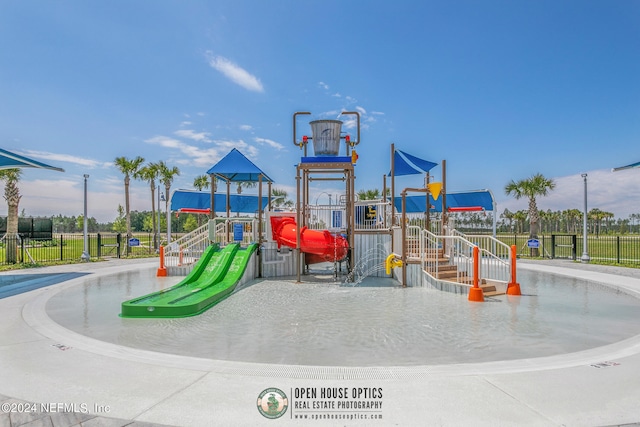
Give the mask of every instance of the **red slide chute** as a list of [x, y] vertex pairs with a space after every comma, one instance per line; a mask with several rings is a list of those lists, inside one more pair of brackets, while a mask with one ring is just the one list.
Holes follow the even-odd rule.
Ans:
[[[314, 264], [324, 262], [332, 262], [341, 261], [347, 256], [348, 250], [348, 241], [341, 235], [336, 235], [332, 234], [327, 230], [313, 230], [303, 226], [300, 231], [300, 243], [301, 251], [306, 254], [305, 259], [307, 264]], [[275, 216], [270, 218], [272, 230], [272, 237], [278, 244], [278, 248], [283, 245], [296, 249], [296, 241], [297, 225], [295, 219], [290, 217], [279, 217]]]

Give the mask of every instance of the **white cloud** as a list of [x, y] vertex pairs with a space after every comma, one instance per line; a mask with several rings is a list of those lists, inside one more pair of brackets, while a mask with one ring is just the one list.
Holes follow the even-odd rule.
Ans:
[[340, 93], [336, 93], [330, 96], [333, 96], [331, 97], [341, 98], [341, 94]]
[[318, 86], [323, 89], [325, 90], [329, 90], [329, 85], [321, 81], [322, 82], [318, 82]]
[[366, 115], [367, 113], [366, 109], [364, 109], [364, 108], [360, 106], [357, 106], [355, 107], [358, 112], [362, 115]]
[[278, 150], [280, 150], [285, 149], [283, 145], [272, 140], [264, 138], [256, 138], [258, 137], [254, 138], [254, 141], [260, 144], [265, 144], [269, 146]]
[[183, 154], [193, 160], [187, 164], [201, 167], [199, 166], [209, 167], [220, 159], [219, 149], [215, 148], [202, 149], [198, 147], [192, 146], [176, 139], [164, 136], [155, 136], [144, 141], [147, 143], [161, 146], [166, 148], [175, 149], [179, 151]]
[[228, 59], [218, 55], [214, 55], [210, 52], [207, 53], [210, 66], [218, 71], [233, 82], [248, 90], [258, 92], [264, 92], [264, 88], [260, 80], [245, 70]]
[[91, 168], [106, 167], [112, 163], [106, 162], [101, 162], [94, 160], [71, 155], [28, 150], [21, 152], [15, 152], [19, 154], [37, 159], [53, 162], [63, 162], [75, 164]]
[[253, 127], [251, 125], [240, 125], [239, 129], [245, 131], [249, 131], [253, 130]]
[[[78, 216], [83, 214], [84, 204], [83, 179], [79, 176], [77, 180], [67, 179], [54, 180], [48, 179], [20, 180], [20, 191], [23, 197], [20, 202], [20, 211], [24, 210], [27, 216], [36, 216], [49, 217], [60, 214], [64, 216]], [[117, 217], [117, 205], [124, 205], [124, 185], [122, 179], [112, 186], [105, 186], [104, 181], [94, 182], [90, 178], [88, 182], [89, 191], [87, 199], [88, 211], [88, 216], [96, 218], [100, 222], [111, 222]], [[150, 196], [148, 187], [135, 187], [131, 186], [131, 210], [150, 210], [146, 203]], [[6, 204], [0, 208], [0, 214], [6, 214]]]
[[256, 159], [260, 151], [255, 147], [248, 144], [242, 140], [217, 140], [213, 143], [225, 154], [235, 148], [242, 152], [245, 156]]
[[210, 135], [210, 133], [206, 132], [197, 132], [187, 129], [179, 130], [173, 133], [178, 136], [200, 142], [211, 142]]

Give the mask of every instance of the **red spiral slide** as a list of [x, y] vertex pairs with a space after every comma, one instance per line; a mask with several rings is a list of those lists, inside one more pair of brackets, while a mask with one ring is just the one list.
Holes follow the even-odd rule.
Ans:
[[[305, 226], [300, 229], [300, 243], [301, 251], [306, 254], [305, 258], [306, 264], [314, 264], [324, 262], [332, 262], [341, 261], [347, 256], [348, 250], [348, 241], [341, 235], [336, 235], [332, 234], [327, 230], [311, 230]], [[278, 248], [283, 245], [296, 249], [296, 241], [297, 225], [295, 219], [290, 217], [277, 217], [275, 216], [270, 218], [272, 230], [272, 237], [278, 244]]]

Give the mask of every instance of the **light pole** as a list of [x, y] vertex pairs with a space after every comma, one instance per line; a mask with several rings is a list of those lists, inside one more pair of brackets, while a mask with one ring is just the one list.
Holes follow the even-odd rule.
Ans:
[[315, 203], [316, 207], [318, 204], [319, 197], [323, 195], [323, 194], [328, 196], [329, 198], [329, 204], [331, 207], [331, 194], [328, 193], [324, 191], [320, 193], [316, 196]]
[[583, 253], [581, 258], [581, 262], [586, 263], [590, 262], [590, 258], [588, 254], [587, 227], [587, 174], [585, 173], [581, 175], [584, 180], [584, 199], [583, 222]]
[[157, 198], [158, 198], [157, 229], [157, 251], [158, 249], [159, 251], [161, 238], [160, 239], [161, 233], [161, 216], [160, 201], [163, 200], [164, 202], [164, 196], [161, 192], [159, 186], [158, 188], [158, 193]]
[[83, 237], [84, 243], [83, 248], [83, 252], [81, 256], [81, 260], [85, 262], [89, 262], [90, 258], [88, 246], [88, 229], [87, 206], [87, 181], [89, 177], [89, 174], [84, 174], [84, 206], [83, 229]]

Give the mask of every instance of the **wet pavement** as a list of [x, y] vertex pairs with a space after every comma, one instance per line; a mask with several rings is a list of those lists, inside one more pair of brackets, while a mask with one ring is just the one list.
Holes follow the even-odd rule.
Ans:
[[[78, 285], [87, 274], [97, 275], [157, 266], [157, 259], [120, 260], [49, 267], [0, 273], [0, 291], [6, 293], [0, 303], [0, 426], [115, 426], [304, 425], [355, 425], [359, 426], [416, 425], [569, 425], [591, 426], [638, 425], [640, 418], [640, 336], [595, 349], [558, 356], [498, 362], [436, 366], [395, 367], [322, 367], [229, 362], [163, 354], [121, 347], [74, 334], [49, 319], [45, 309], [48, 300], [61, 289]], [[381, 390], [379, 419], [361, 417], [365, 411], [350, 412], [352, 418], [313, 418], [314, 411], [304, 411], [299, 390]], [[640, 296], [640, 270], [563, 261], [523, 261], [518, 269], [548, 272], [599, 282]], [[265, 417], [255, 406], [260, 393], [275, 387], [289, 395], [289, 411], [276, 421]], [[346, 411], [335, 411], [324, 416], [346, 416]]]

